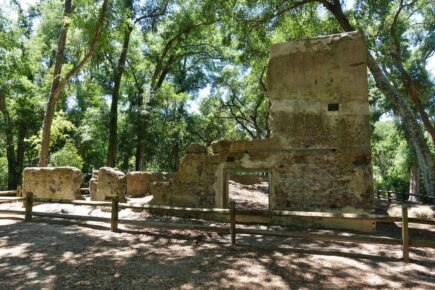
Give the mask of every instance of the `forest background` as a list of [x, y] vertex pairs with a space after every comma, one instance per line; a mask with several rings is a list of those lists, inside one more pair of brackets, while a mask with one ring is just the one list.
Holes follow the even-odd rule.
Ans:
[[266, 74], [270, 44], [353, 30], [363, 31], [366, 37], [369, 55], [368, 60], [370, 116], [374, 176], [377, 187], [435, 195], [434, 131], [435, 93], [435, 3], [428, 0], [363, 1], [315, 0], [246, 0], [240, 1], [196, 0], [0, 0], [0, 189], [13, 188], [20, 184], [23, 167], [32, 166], [76, 166], [82, 170], [87, 182], [93, 170], [108, 165], [126, 171], [176, 171], [187, 146], [193, 142], [209, 146], [214, 140], [258, 139], [270, 137]]

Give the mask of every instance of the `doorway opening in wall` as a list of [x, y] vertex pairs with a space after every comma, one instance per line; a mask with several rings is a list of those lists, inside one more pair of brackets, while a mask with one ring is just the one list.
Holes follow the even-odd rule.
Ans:
[[270, 171], [262, 169], [229, 169], [227, 175], [226, 191], [227, 193], [227, 201], [235, 201], [237, 208], [250, 209], [269, 209], [271, 185], [270, 183], [271, 179], [271, 175]]

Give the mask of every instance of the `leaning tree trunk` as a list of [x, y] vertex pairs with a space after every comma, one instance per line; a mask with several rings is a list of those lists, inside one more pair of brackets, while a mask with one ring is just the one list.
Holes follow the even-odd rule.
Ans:
[[[44, 167], [48, 165], [48, 160], [50, 143], [51, 127], [55, 111], [56, 104], [59, 97], [71, 78], [78, 73], [91, 58], [95, 52], [105, 21], [105, 17], [111, 0], [104, 0], [100, 10], [100, 12], [94, 38], [89, 50], [80, 62], [75, 66], [62, 78], [60, 74], [56, 74], [56, 69], [59, 63], [61, 69], [62, 65], [68, 25], [68, 21], [64, 21], [59, 37], [58, 45], [58, 49], [56, 57], [55, 70], [53, 80], [45, 114], [44, 118], [41, 145], [39, 156], [39, 166]], [[71, 4], [71, 0], [65, 0], [65, 6], [64, 15], [68, 15], [71, 11]]]
[[6, 127], [5, 126], [6, 142], [6, 148], [8, 167], [8, 189], [15, 189], [17, 184], [16, 175], [16, 169], [15, 152], [14, 147], [13, 128], [13, 124], [8, 111], [4, 94], [0, 91], [0, 111], [3, 115], [3, 117]]
[[[424, 135], [413, 110], [405, 98], [391, 85], [374, 58], [370, 52], [368, 53], [367, 65], [375, 80], [377, 88], [383, 93], [393, 106], [395, 112], [400, 118], [404, 126], [407, 137], [410, 146], [415, 150], [420, 170], [424, 180], [425, 188], [429, 195], [435, 195], [435, 165], [432, 155], [424, 137]], [[343, 12], [339, 0], [334, 0], [333, 4], [325, 0], [319, 0], [334, 16], [344, 31], [353, 31], [355, 30]]]
[[397, 31], [397, 20], [401, 11], [405, 6], [401, 4], [399, 9], [396, 13], [393, 22], [391, 26], [390, 33], [394, 43], [396, 49], [392, 49], [390, 53], [402, 78], [403, 79], [408, 91], [408, 94], [415, 107], [420, 115], [424, 127], [430, 135], [432, 139], [433, 144], [435, 145], [435, 129], [431, 122], [429, 117], [424, 108], [420, 98], [418, 94], [416, 85], [414, 80], [410, 73], [406, 70], [403, 64], [402, 59], [402, 51], [400, 39], [399, 35]]
[[41, 144], [39, 164], [40, 167], [44, 167], [48, 165], [49, 148], [50, 144], [51, 127], [57, 101], [56, 92], [59, 87], [61, 75], [62, 65], [63, 67], [64, 54], [66, 43], [67, 32], [69, 27], [69, 22], [66, 18], [70, 16], [72, 9], [72, 0], [65, 0], [64, 9], [63, 21], [60, 32], [58, 41], [57, 50], [55, 58], [55, 63], [52, 83], [48, 100], [47, 108], [45, 114], [43, 126], [43, 134]]
[[107, 160], [106, 165], [110, 167], [115, 167], [116, 163], [118, 135], [117, 134], [118, 110], [118, 105], [120, 90], [121, 83], [123, 74], [124, 73], [131, 33], [133, 29], [133, 27], [129, 25], [125, 30], [122, 50], [119, 58], [116, 70], [114, 76], [114, 87], [112, 93], [112, 100], [110, 113], [109, 128], [109, 140]]

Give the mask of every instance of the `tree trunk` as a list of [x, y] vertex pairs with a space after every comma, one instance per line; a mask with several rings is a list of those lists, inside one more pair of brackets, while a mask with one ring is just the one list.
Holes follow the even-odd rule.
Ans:
[[[141, 171], [147, 166], [144, 166], [144, 158], [145, 148], [144, 141], [147, 131], [147, 126], [149, 115], [142, 114], [143, 110], [144, 100], [143, 95], [143, 91], [140, 91], [139, 96], [139, 101], [137, 105], [140, 113], [139, 118], [137, 122], [136, 133], [136, 139], [137, 145], [136, 143], [135, 163], [137, 171]], [[160, 87], [158, 87], [155, 89], [150, 91], [149, 100], [147, 104], [150, 111], [157, 103], [154, 96]]]
[[139, 114], [136, 123], [136, 141], [135, 164], [135, 171], [142, 171], [144, 167], [144, 163], [143, 159], [145, 147], [144, 142], [144, 138], [146, 131], [146, 126], [145, 128], [146, 120], [147, 116], [143, 114], [142, 106], [144, 101], [143, 96], [144, 91], [142, 85], [137, 85], [138, 93], [138, 101], [137, 105]]
[[6, 140], [6, 147], [8, 166], [8, 189], [15, 189], [17, 184], [16, 177], [16, 169], [15, 154], [13, 132], [13, 124], [8, 111], [4, 94], [0, 91], [0, 111], [3, 115], [3, 118], [6, 126], [5, 130]]
[[[368, 51], [367, 65], [375, 80], [377, 88], [383, 93], [393, 106], [395, 112], [402, 121], [409, 144], [416, 152], [419, 167], [423, 176], [425, 188], [429, 195], [435, 195], [435, 171], [434, 160], [424, 137], [424, 135], [413, 110], [410, 106], [407, 101], [390, 83], [380, 68], [372, 54]], [[334, 5], [325, 0], [319, 0], [335, 17], [344, 31], [354, 31], [354, 29], [342, 11], [339, 0], [334, 0]]]
[[[419, 185], [419, 169], [417, 165], [413, 165], [410, 169], [410, 180], [409, 193], [418, 195], [420, 194]], [[412, 201], [417, 202], [421, 201], [421, 197], [417, 196], [410, 195], [409, 197], [409, 201]]]
[[112, 93], [112, 100], [110, 113], [109, 128], [109, 140], [107, 160], [106, 165], [110, 167], [115, 167], [116, 163], [118, 135], [117, 134], [118, 108], [118, 104], [120, 89], [123, 73], [124, 73], [131, 33], [133, 29], [133, 26], [128, 26], [124, 34], [123, 46], [122, 49], [114, 76], [114, 87]]
[[123, 159], [122, 163], [121, 168], [124, 172], [128, 172], [129, 170], [129, 163], [130, 153], [132, 152], [126, 152], [123, 157]]
[[144, 164], [143, 159], [145, 147], [144, 143], [144, 137], [146, 130], [145, 126], [146, 120], [145, 121], [146, 116], [142, 116], [143, 96], [143, 90], [141, 86], [138, 86], [138, 105], [137, 103], [139, 113], [139, 117], [136, 123], [136, 132], [137, 134], [136, 139], [135, 166], [135, 170], [138, 171], [142, 171], [144, 167], [143, 162]]
[[63, 21], [60, 32], [58, 42], [53, 75], [53, 78], [44, 119], [43, 128], [43, 134], [41, 142], [39, 165], [40, 167], [44, 167], [48, 165], [48, 161], [50, 141], [51, 129], [52, 121], [55, 111], [57, 100], [55, 93], [59, 87], [64, 57], [64, 53], [66, 42], [67, 33], [69, 26], [69, 22], [65, 19], [70, 16], [72, 9], [72, 0], [65, 0], [64, 9]]
[[[57, 101], [61, 93], [71, 78], [79, 72], [84, 65], [88, 62], [95, 52], [105, 21], [105, 17], [111, 0], [104, 0], [100, 12], [94, 38], [89, 50], [80, 62], [75, 66], [61, 79], [60, 74], [56, 74], [56, 69], [60, 64], [60, 69], [62, 66], [66, 37], [68, 26], [68, 21], [64, 21], [59, 37], [55, 68], [53, 80], [48, 101], [43, 124], [43, 128], [40, 152], [39, 153], [39, 166], [44, 167], [48, 165], [48, 160], [50, 143], [51, 127]], [[71, 11], [71, 0], [65, 0], [65, 6], [64, 15], [68, 15]]]
[[138, 143], [136, 147], [135, 162], [135, 170], [138, 171], [142, 171], [143, 169], [143, 161], [144, 149], [145, 147], [142, 141], [138, 139]]
[[[186, 35], [194, 31], [205, 24], [203, 23], [197, 25], [193, 25], [183, 30], [173, 37], [168, 40], [161, 53], [160, 56], [156, 62], [156, 66], [150, 81], [150, 96], [148, 104], [150, 109], [157, 105], [157, 101], [155, 100], [155, 96], [163, 83], [172, 66], [177, 60], [177, 54], [172, 50], [177, 43], [177, 41], [181, 36]], [[142, 169], [144, 149], [143, 140], [146, 134], [146, 129], [147, 117], [141, 114], [139, 118], [137, 130], [136, 160], [136, 170]], [[149, 17], [157, 17], [164, 14], [168, 5], [168, 1], [166, 1], [164, 6], [160, 12], [152, 13], [149, 15], [138, 18], [136, 21]], [[143, 97], [141, 97], [138, 106], [140, 110], [142, 109]]]
[[390, 53], [403, 80], [407, 88], [408, 94], [415, 107], [419, 113], [423, 122], [424, 128], [428, 131], [431, 136], [433, 144], [435, 145], [435, 129], [432, 125], [430, 119], [425, 110], [418, 94], [416, 85], [413, 78], [409, 72], [405, 68], [402, 61], [402, 51], [400, 39], [400, 36], [397, 31], [397, 20], [401, 11], [406, 5], [401, 1], [399, 8], [395, 15], [390, 31], [391, 36], [394, 42], [395, 48]]
[[176, 133], [174, 142], [172, 146], [172, 151], [173, 159], [172, 172], [177, 172], [179, 167], [180, 151], [179, 137], [178, 135], [180, 134], [177, 134]]
[[18, 129], [17, 141], [16, 162], [16, 176], [17, 184], [20, 185], [22, 184], [22, 174], [24, 167], [25, 142], [26, 130], [25, 126], [21, 125]]
[[432, 139], [433, 144], [435, 145], [435, 130], [431, 123], [430, 119], [425, 110], [418, 94], [415, 83], [412, 77], [409, 73], [404, 67], [400, 59], [400, 58], [396, 60], [396, 64], [406, 84], [410, 98], [414, 104], [421, 117], [423, 124], [425, 128], [429, 133]]

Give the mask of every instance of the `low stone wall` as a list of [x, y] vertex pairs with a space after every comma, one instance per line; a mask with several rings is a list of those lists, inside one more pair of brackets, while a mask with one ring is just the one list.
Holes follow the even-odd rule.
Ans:
[[23, 174], [23, 181], [22, 190], [24, 195], [28, 192], [32, 192], [35, 197], [45, 198], [64, 199], [72, 200], [77, 199], [81, 199], [80, 188], [82, 181], [82, 173], [78, 168], [72, 167], [29, 167], [24, 169]]
[[145, 172], [135, 171], [127, 173], [127, 195], [134, 197], [141, 197], [146, 195], [151, 194], [151, 184], [154, 182], [169, 181], [174, 175], [170, 173], [159, 173]]
[[97, 189], [94, 196], [90, 195], [92, 200], [103, 201], [109, 199], [113, 196], [118, 196], [120, 202], [125, 202], [126, 200], [125, 196], [127, 183], [126, 176], [123, 172], [113, 168], [107, 167], [103, 167], [98, 170]]
[[151, 188], [151, 192], [153, 196], [151, 203], [157, 205], [172, 205], [176, 206], [213, 208], [214, 207], [223, 207], [222, 201], [216, 199], [215, 191], [223, 186], [222, 164], [225, 160], [223, 156], [218, 154], [214, 155], [210, 155], [206, 153], [186, 153], [181, 162], [179, 170], [172, 180], [168, 182], [153, 182]]

